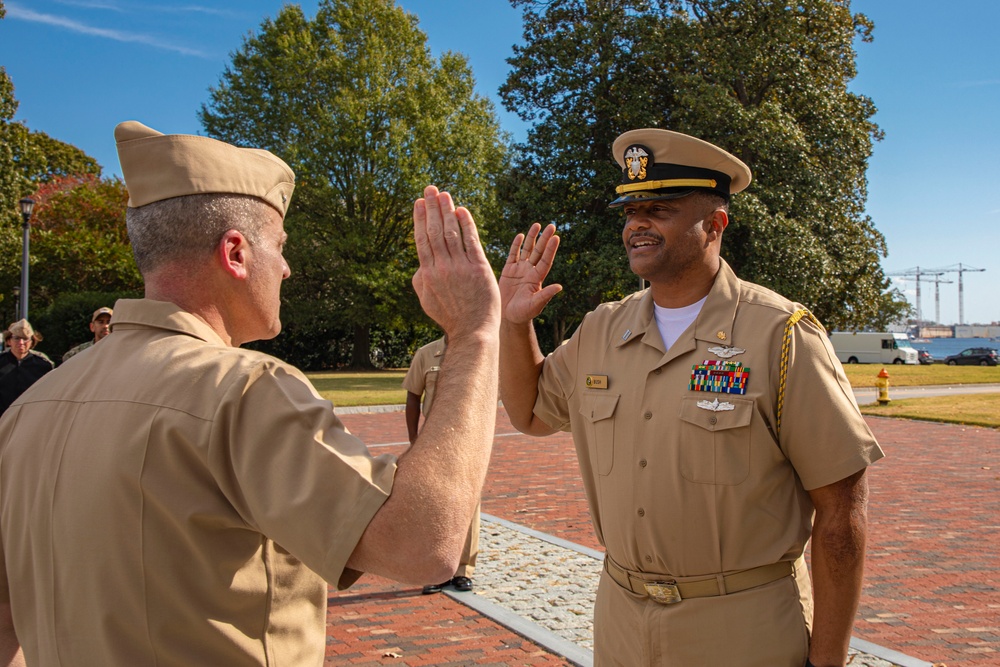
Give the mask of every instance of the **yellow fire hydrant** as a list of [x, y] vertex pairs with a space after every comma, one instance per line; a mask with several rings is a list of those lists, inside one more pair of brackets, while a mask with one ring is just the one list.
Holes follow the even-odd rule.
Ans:
[[889, 375], [886, 369], [883, 367], [876, 377], [875, 386], [878, 392], [877, 401], [879, 405], [885, 405], [889, 404], [891, 400], [889, 396]]

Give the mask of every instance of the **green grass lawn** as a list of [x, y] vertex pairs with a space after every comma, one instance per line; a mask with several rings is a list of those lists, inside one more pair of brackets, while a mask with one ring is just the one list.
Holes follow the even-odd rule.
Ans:
[[893, 400], [885, 407], [877, 404], [861, 405], [862, 414], [877, 416], [914, 419], [1000, 428], [1000, 393], [981, 393], [911, 399]]
[[1000, 383], [1000, 366], [989, 367], [971, 366], [948, 366], [943, 364], [913, 365], [845, 364], [844, 368], [852, 387], [873, 387], [875, 379], [881, 369], [885, 367], [889, 375], [890, 387], [965, 384]]
[[[1000, 428], [1000, 394], [984, 393], [914, 399], [894, 400], [887, 406], [868, 405], [861, 408], [865, 414], [987, 426]], [[395, 369], [369, 372], [333, 372], [311, 373], [307, 375], [321, 395], [339, 407], [405, 404], [406, 394], [401, 385], [406, 369]], [[890, 378], [890, 396], [892, 387], [965, 384], [1000, 383], [1000, 367], [950, 366], [935, 364], [926, 366], [886, 365]], [[875, 378], [882, 366], [874, 364], [845, 365], [845, 370], [852, 386], [857, 388], [873, 386]]]
[[395, 369], [367, 372], [330, 372], [308, 373], [307, 376], [321, 395], [338, 407], [405, 404], [406, 392], [401, 385], [407, 369]]

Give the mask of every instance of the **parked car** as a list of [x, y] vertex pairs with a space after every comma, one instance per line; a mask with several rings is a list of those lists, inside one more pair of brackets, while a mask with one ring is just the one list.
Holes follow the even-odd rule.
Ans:
[[934, 362], [933, 356], [929, 352], [925, 350], [918, 350], [918, 360], [920, 364], [925, 365], [933, 364]]
[[996, 366], [1000, 361], [996, 349], [986, 348], [968, 348], [958, 354], [949, 356], [944, 359], [945, 363], [949, 365], [967, 365]]

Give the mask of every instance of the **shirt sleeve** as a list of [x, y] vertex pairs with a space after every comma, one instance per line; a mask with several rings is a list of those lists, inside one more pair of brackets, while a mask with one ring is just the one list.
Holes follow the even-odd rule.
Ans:
[[418, 396], [423, 395], [425, 384], [425, 356], [424, 352], [425, 348], [420, 348], [414, 355], [409, 368], [403, 380], [402, 385], [405, 390]]
[[545, 358], [538, 384], [538, 394], [533, 410], [534, 414], [551, 428], [563, 431], [571, 431], [569, 399], [572, 394], [577, 375], [578, 358], [582, 337], [591, 314], [588, 314], [569, 340], [557, 348]]
[[210, 465], [222, 488], [247, 523], [269, 537], [327, 581], [341, 585], [355, 579], [357, 574], [345, 570], [347, 561], [375, 513], [389, 496], [397, 463], [393, 455], [372, 456], [364, 444], [344, 428], [329, 402], [321, 398], [303, 375], [292, 367], [281, 364], [263, 368], [259, 373], [229, 389], [217, 415], [211, 438]]
[[884, 454], [858, 408], [854, 394], [825, 332], [805, 318], [792, 327], [783, 409], [778, 443], [798, 474], [805, 489], [810, 490], [840, 481], [882, 458]]

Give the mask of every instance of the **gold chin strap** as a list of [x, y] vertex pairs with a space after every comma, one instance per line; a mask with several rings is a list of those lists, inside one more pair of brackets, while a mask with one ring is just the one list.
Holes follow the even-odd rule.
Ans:
[[780, 432], [785, 391], [788, 366], [789, 351], [792, 335], [792, 329], [794, 325], [804, 318], [814, 322], [825, 334], [825, 329], [818, 319], [807, 309], [800, 309], [793, 313], [786, 323], [784, 330], [780, 358], [779, 383], [776, 414], [775, 437], [779, 436]]
[[713, 179], [671, 179], [665, 180], [647, 181], [620, 185], [616, 187], [616, 193], [621, 194], [643, 190], [652, 190], [670, 187], [684, 187], [715, 188], [717, 185], [717, 181]]

